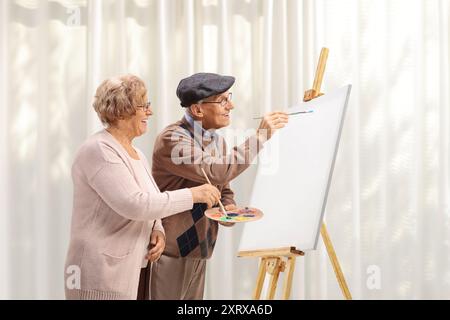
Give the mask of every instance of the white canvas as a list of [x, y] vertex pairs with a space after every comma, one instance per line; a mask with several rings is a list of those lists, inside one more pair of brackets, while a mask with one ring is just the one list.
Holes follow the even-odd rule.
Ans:
[[290, 246], [294, 246], [300, 250], [314, 250], [317, 245], [320, 228], [325, 209], [328, 190], [331, 182], [333, 167], [337, 152], [347, 104], [351, 88], [350, 84], [335, 91], [295, 107], [289, 109], [288, 113], [304, 110], [314, 110], [314, 113], [291, 115], [287, 126], [275, 133], [271, 140], [267, 142], [258, 159], [258, 169], [251, 198], [250, 205], [263, 210], [264, 216], [261, 220], [245, 224], [239, 248], [240, 251], [248, 250], [271, 249]]

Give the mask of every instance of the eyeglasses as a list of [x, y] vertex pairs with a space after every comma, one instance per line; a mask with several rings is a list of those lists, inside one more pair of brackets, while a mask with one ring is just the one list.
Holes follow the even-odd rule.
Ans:
[[151, 102], [149, 101], [148, 103], [147, 101], [145, 105], [141, 105], [135, 107], [137, 108], [142, 108], [144, 112], [146, 112], [150, 110], [151, 106]]
[[218, 101], [202, 101], [201, 104], [212, 103], [220, 104], [223, 107], [225, 107], [228, 103], [232, 101], [232, 92], [228, 93], [228, 97], [223, 99], [224, 100]]

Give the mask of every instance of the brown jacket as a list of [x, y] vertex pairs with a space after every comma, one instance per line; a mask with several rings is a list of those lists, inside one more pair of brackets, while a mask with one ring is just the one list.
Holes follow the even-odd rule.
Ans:
[[[218, 135], [214, 134], [212, 139], [208, 138], [207, 134], [192, 127], [184, 117], [183, 119], [165, 128], [156, 140], [153, 153], [152, 175], [162, 192], [197, 186], [207, 182], [200, 169], [203, 168], [210, 180], [221, 192], [221, 200], [224, 205], [234, 204], [234, 194], [230, 187], [229, 182], [245, 170], [251, 163], [262, 148], [262, 144], [256, 135], [249, 137], [242, 145], [234, 147], [230, 153], [226, 154], [226, 147], [224, 139]], [[161, 220], [166, 234], [166, 246], [164, 254], [169, 256], [206, 259], [210, 258], [217, 238], [218, 226], [217, 222], [204, 217], [205, 204], [195, 204], [193, 209]]]

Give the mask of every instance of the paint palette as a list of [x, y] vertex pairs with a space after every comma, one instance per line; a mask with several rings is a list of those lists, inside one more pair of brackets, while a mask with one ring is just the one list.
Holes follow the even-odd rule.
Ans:
[[227, 216], [224, 215], [222, 211], [219, 207], [217, 207], [206, 210], [205, 215], [210, 219], [222, 222], [231, 222], [235, 223], [248, 222], [254, 221], [262, 218], [263, 214], [259, 209], [247, 207], [238, 207], [235, 209], [227, 211]]

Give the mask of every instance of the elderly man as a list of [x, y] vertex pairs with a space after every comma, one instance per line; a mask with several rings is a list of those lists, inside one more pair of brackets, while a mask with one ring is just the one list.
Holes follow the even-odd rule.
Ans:
[[[257, 155], [265, 141], [270, 138], [275, 130], [284, 127], [288, 120], [287, 114], [283, 112], [272, 112], [265, 116], [261, 122], [256, 134], [248, 138], [242, 145], [235, 147], [227, 154], [224, 139], [214, 131], [230, 124], [230, 113], [234, 108], [229, 90], [234, 83], [234, 77], [208, 73], [198, 73], [182, 80], [177, 89], [177, 95], [186, 112], [181, 120], [169, 126], [157, 137], [154, 148], [152, 173], [159, 187], [162, 192], [201, 185], [205, 180], [202, 169], [206, 172], [210, 180], [221, 192], [221, 200], [228, 211], [235, 206], [235, 204], [229, 182], [243, 172]], [[203, 216], [207, 206], [197, 204], [189, 211], [162, 220], [166, 236], [166, 247], [160, 259], [154, 263], [152, 272], [148, 267], [146, 276], [141, 278], [141, 288], [148, 285], [148, 277], [151, 271], [150, 290], [150, 298], [155, 300], [168, 299], [203, 299], [206, 268], [206, 262], [212, 255], [218, 232], [218, 223]]]

